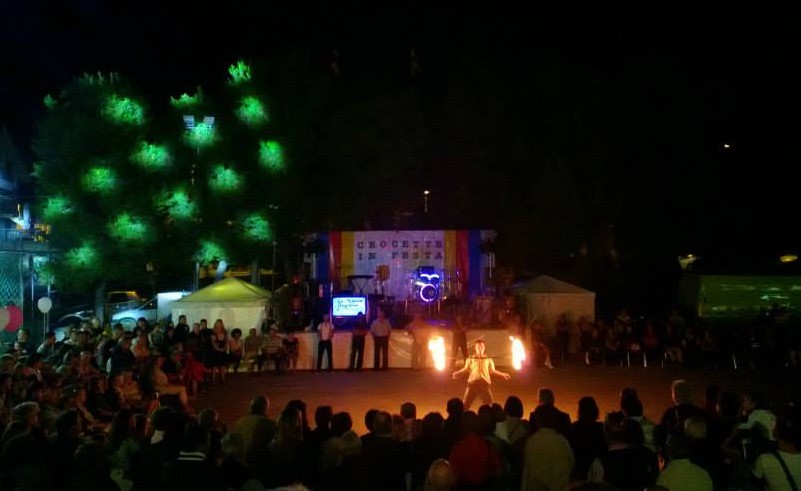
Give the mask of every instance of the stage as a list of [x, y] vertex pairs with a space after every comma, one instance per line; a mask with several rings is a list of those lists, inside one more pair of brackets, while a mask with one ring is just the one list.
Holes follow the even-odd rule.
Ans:
[[[247, 413], [249, 399], [258, 394], [266, 394], [271, 400], [270, 417], [275, 418], [290, 399], [301, 399], [307, 403], [309, 420], [313, 422], [314, 409], [320, 405], [332, 405], [335, 412], [348, 411], [353, 418], [355, 432], [364, 433], [363, 417], [367, 409], [376, 408], [398, 413], [402, 402], [411, 401], [417, 405], [419, 418], [432, 410], [445, 414], [445, 404], [450, 397], [462, 397], [465, 387], [465, 379], [451, 380], [449, 371], [395, 369], [384, 372], [373, 371], [320, 373], [305, 371], [282, 375], [264, 374], [256, 377], [243, 373], [230, 377], [226, 384], [212, 387], [191, 404], [198, 410], [214, 406], [230, 428], [239, 417]], [[584, 394], [595, 397], [603, 414], [616, 408], [619, 390], [629, 386], [637, 388], [644, 403], [647, 418], [658, 421], [663, 411], [671, 404], [670, 385], [673, 379], [682, 378], [693, 383], [696, 403], [701, 404], [706, 384], [717, 383], [727, 389], [741, 391], [752, 388], [768, 392], [769, 400], [777, 403], [783, 400], [783, 392], [795, 386], [792, 379], [797, 375], [786, 371], [769, 373], [687, 370], [676, 367], [661, 368], [585, 367], [577, 363], [564, 369], [518, 372], [508, 369], [512, 376], [510, 382], [495, 378], [492, 388], [496, 401], [502, 404], [508, 395], [516, 395], [523, 400], [526, 418], [536, 403], [537, 388], [549, 386], [555, 391], [557, 406], [575, 417], [577, 402]]]

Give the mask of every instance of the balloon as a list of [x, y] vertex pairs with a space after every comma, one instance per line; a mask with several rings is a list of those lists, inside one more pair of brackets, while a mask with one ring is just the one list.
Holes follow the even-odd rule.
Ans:
[[9, 319], [8, 323], [5, 328], [5, 330], [10, 332], [14, 332], [19, 329], [22, 325], [23, 321], [23, 315], [22, 310], [18, 307], [14, 305], [11, 305], [5, 308], [9, 314]]
[[10, 314], [8, 310], [5, 308], [0, 308], [0, 329], [4, 329], [8, 326], [10, 318]]
[[47, 297], [43, 297], [38, 300], [37, 305], [38, 309], [44, 314], [46, 314], [51, 310], [52, 306], [52, 300]]

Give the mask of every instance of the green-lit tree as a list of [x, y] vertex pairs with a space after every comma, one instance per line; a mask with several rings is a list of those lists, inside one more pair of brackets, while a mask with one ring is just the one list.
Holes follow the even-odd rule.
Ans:
[[267, 191], [287, 165], [286, 151], [270, 124], [269, 106], [256, 89], [249, 66], [242, 61], [230, 67], [227, 93], [219, 94], [216, 101], [207, 101], [200, 89], [195, 95], [183, 94], [170, 100], [173, 111], [149, 112], [142, 98], [118, 76], [82, 76], [67, 86], [57, 98], [46, 97], [47, 112], [39, 124], [35, 144], [38, 160], [35, 170], [40, 217], [51, 226], [50, 242], [64, 253], [51, 265], [58, 285], [67, 290], [95, 289], [95, 305], [102, 317], [106, 283], [123, 280], [137, 283], [145, 280], [179, 278], [188, 286], [194, 264], [222, 263], [256, 264], [273, 239], [272, 214], [277, 207]]

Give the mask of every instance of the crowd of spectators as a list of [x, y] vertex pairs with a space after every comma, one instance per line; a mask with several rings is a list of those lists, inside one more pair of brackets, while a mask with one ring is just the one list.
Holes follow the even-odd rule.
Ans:
[[[272, 411], [267, 396], [253, 397], [248, 414], [224, 423], [212, 407], [197, 411], [189, 405], [193, 385], [188, 383], [186, 366], [201, 362], [197, 381], [222, 381], [240, 359], [205, 356], [201, 329], [173, 326], [163, 332], [142, 326], [142, 332], [128, 333], [118, 326], [110, 332], [94, 332], [89, 328], [73, 330], [62, 343], [49, 336], [38, 349], [28, 345], [26, 333], [21, 332], [13, 349], [0, 357], [0, 423], [3, 427], [0, 460], [0, 489], [17, 490], [252, 490], [288, 488], [331, 490], [532, 490], [596, 489], [621, 490], [665, 489], [676, 491], [748, 489], [791, 490], [801, 486], [801, 416], [795, 404], [770, 407], [759, 392], [736, 394], [711, 385], [698, 402], [689, 383], [675, 380], [670, 390], [674, 404], [661, 415], [646, 415], [635, 388], [622, 390], [617, 411], [603, 415], [590, 395], [577, 400], [577, 421], [558, 408], [554, 391], [543, 387], [528, 416], [522, 400], [513, 396], [501, 404], [483, 405], [475, 412], [465, 410], [461, 399], [448, 400], [444, 415], [434, 411], [419, 418], [414, 403], [404, 403], [395, 415], [389, 408], [369, 410], [364, 416], [365, 435], [354, 433], [352, 414], [329, 406], [316, 407], [310, 423], [305, 402], [296, 399]], [[226, 366], [216, 375], [209, 374], [209, 366]], [[135, 347], [147, 342], [147, 352]]]

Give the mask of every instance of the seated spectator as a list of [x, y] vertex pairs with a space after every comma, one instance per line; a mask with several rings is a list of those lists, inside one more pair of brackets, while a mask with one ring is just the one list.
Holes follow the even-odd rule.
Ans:
[[164, 463], [162, 482], [163, 489], [186, 491], [218, 491], [226, 488], [225, 482], [219, 469], [207, 459], [209, 448], [209, 434], [207, 429], [197, 424], [189, 424], [184, 432], [183, 445], [176, 461]]
[[232, 330], [230, 339], [228, 341], [228, 346], [229, 362], [235, 375], [237, 373], [242, 360], [244, 352], [244, 346], [242, 338], [242, 329], [236, 328]]
[[184, 411], [188, 413], [195, 412], [189, 405], [187, 392], [184, 385], [170, 383], [168, 378], [161, 368], [165, 360], [164, 356], [159, 352], [154, 352], [153, 356], [146, 367], [143, 377], [149, 379], [149, 383], [152, 384], [152, 388], [160, 394], [173, 395], [177, 397]]
[[344, 458], [354, 457], [360, 455], [362, 451], [361, 441], [357, 434], [352, 429], [353, 422], [349, 413], [345, 412], [341, 412], [333, 415], [331, 419], [331, 432], [333, 436], [341, 440]]
[[543, 489], [566, 490], [575, 462], [574, 455], [567, 439], [560, 430], [565, 421], [557, 411], [535, 411], [534, 422], [538, 429], [527, 441], [525, 447], [523, 472], [521, 489], [525, 491], [533, 491]]
[[307, 464], [310, 455], [303, 443], [303, 422], [301, 413], [297, 408], [288, 406], [282, 412], [277, 423], [276, 436], [270, 446], [268, 463], [264, 470], [263, 480], [267, 488], [271, 488], [298, 483], [309, 484], [311, 471]]
[[790, 407], [781, 412], [774, 427], [774, 434], [778, 444], [778, 448], [776, 452], [761, 454], [754, 465], [753, 472], [756, 477], [764, 482], [766, 491], [801, 489], [801, 420], [798, 407]]
[[503, 409], [506, 415], [506, 419], [496, 427], [496, 435], [511, 446], [513, 446], [520, 440], [528, 436], [529, 432], [529, 426], [528, 421], [522, 419], [523, 413], [523, 405], [521, 400], [515, 396], [509, 396], [506, 401]]
[[666, 442], [668, 437], [682, 431], [685, 420], [689, 417], [697, 416], [703, 418], [704, 416], [703, 411], [692, 403], [692, 388], [689, 383], [683, 380], [676, 380], [672, 383], [671, 390], [671, 394], [674, 405], [664, 411], [658, 427], [655, 431], [655, 443], [658, 450], [666, 455]]
[[605, 424], [605, 432], [608, 445], [608, 450], [601, 460], [605, 481], [615, 485], [622, 491], [639, 491], [648, 486], [653, 486], [659, 471], [657, 455], [643, 446], [644, 439], [640, 425], [636, 421], [626, 418], [611, 417]]
[[643, 405], [639, 398], [635, 397], [626, 397], [621, 399], [621, 409], [624, 416], [637, 422], [640, 426], [643, 432], [644, 440], [643, 445], [650, 450], [656, 452], [656, 446], [654, 436], [656, 428], [655, 424], [643, 415]]
[[456, 489], [457, 481], [456, 472], [448, 461], [444, 459], [438, 459], [431, 464], [427, 472], [425, 482], [423, 488], [424, 491], [451, 491]]
[[250, 401], [249, 414], [239, 419], [234, 426], [232, 432], [242, 435], [245, 461], [251, 469], [258, 470], [257, 466], [266, 461], [268, 448], [276, 433], [276, 423], [267, 417], [267, 412], [269, 408], [269, 399], [261, 394]]
[[324, 442], [331, 437], [331, 419], [333, 415], [333, 408], [328, 405], [316, 407], [314, 418], [315, 420], [315, 429], [311, 431], [310, 442], [313, 446], [319, 447]]
[[461, 426], [461, 419], [464, 412], [464, 404], [461, 398], [452, 398], [447, 401], [446, 409], [447, 415], [444, 424], [444, 431], [446, 440], [450, 449], [461, 436], [462, 431]]
[[403, 491], [406, 487], [405, 480], [405, 471], [409, 466], [409, 458], [400, 443], [393, 439], [392, 416], [386, 411], [377, 411], [372, 420], [372, 429], [370, 433], [362, 437], [362, 449], [363, 463], [365, 470], [364, 481], [368, 489], [375, 489]]
[[264, 359], [261, 351], [262, 341], [261, 337], [257, 333], [257, 329], [251, 328], [248, 335], [245, 339], [243, 345], [243, 356], [248, 366], [248, 370], [253, 374], [260, 373], [263, 365]]
[[251, 481], [251, 486], [256, 484], [254, 474], [245, 462], [244, 451], [244, 443], [241, 435], [237, 433], [228, 433], [221, 439], [221, 447], [222, 461], [220, 467], [221, 473], [226, 485], [227, 489], [236, 490], [240, 490], [246, 482]]
[[145, 441], [136, 435], [136, 422], [133, 411], [123, 410], [116, 413], [111, 423], [108, 436], [105, 445], [105, 451], [111, 467], [111, 478], [123, 489], [130, 489], [133, 484], [131, 476], [131, 461], [140, 450]]
[[268, 363], [273, 363], [275, 372], [280, 373], [284, 370], [285, 358], [283, 348], [282, 339], [278, 332], [277, 328], [271, 326], [268, 334], [263, 341], [262, 352], [264, 353], [265, 359]]
[[483, 489], [488, 487], [493, 479], [501, 475], [502, 471], [500, 454], [491, 443], [480, 435], [481, 429], [478, 417], [475, 412], [469, 411], [462, 416], [463, 437], [456, 442], [451, 451], [449, 459], [457, 478], [458, 488], [473, 489]]
[[402, 434], [400, 441], [410, 442], [415, 440], [420, 436], [421, 428], [421, 420], [417, 418], [417, 409], [415, 404], [411, 402], [406, 402], [401, 405], [400, 411], [400, 415], [403, 419], [403, 427]]
[[110, 357], [108, 371], [111, 374], [119, 373], [128, 370], [132, 370], [137, 360], [131, 350], [131, 338], [127, 336], [123, 336], [119, 340]]
[[757, 436], [771, 441], [775, 440], [774, 433], [774, 429], [776, 422], [775, 415], [765, 407], [764, 399], [761, 393], [757, 391], [749, 391], [744, 394], [742, 401], [743, 414], [746, 418], [745, 422], [739, 425], [739, 428], [743, 430], [752, 430]]
[[693, 463], [690, 459], [690, 446], [686, 436], [679, 434], [669, 438], [668, 449], [671, 455], [671, 460], [659, 476], [656, 483], [671, 491], [675, 490], [690, 491], [713, 491], [713, 482], [709, 474], [702, 468]]
[[578, 420], [572, 423], [568, 437], [575, 460], [574, 476], [579, 479], [584, 480], [588, 479], [588, 471], [593, 461], [602, 457], [606, 450], [606, 442], [602, 423], [598, 421], [600, 412], [596, 402], [592, 397], [582, 397], [578, 404]]
[[55, 352], [56, 337], [54, 332], [48, 332], [45, 334], [45, 338], [41, 345], [37, 348], [36, 353], [40, 355], [45, 360], [49, 359]]
[[536, 423], [537, 417], [545, 413], [553, 414], [556, 422], [554, 429], [566, 436], [569, 434], [571, 422], [568, 414], [561, 411], [555, 407], [555, 397], [552, 390], [548, 388], [540, 388], [538, 394], [539, 404], [530, 415], [529, 420], [532, 432], [536, 432], [538, 428]]

